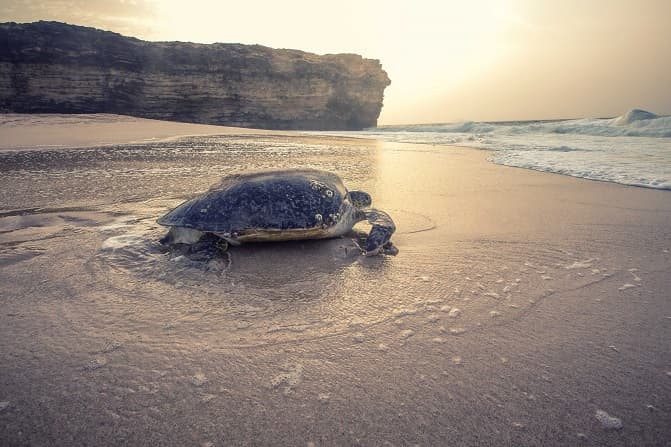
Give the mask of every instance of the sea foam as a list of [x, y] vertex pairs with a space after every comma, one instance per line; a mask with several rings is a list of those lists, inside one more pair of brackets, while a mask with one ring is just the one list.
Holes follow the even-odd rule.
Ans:
[[472, 122], [391, 126], [384, 126], [359, 132], [336, 133], [340, 135], [379, 139], [396, 142], [459, 146], [490, 150], [495, 151], [490, 160], [499, 164], [567, 175], [589, 179], [660, 189], [671, 189], [671, 116], [661, 116], [639, 109], [634, 109], [614, 118], [591, 118], [564, 120], [503, 122]]
[[565, 120], [548, 120], [497, 122], [475, 122], [469, 121], [458, 123], [436, 124], [401, 125], [383, 126], [363, 131], [377, 133], [456, 133], [503, 135], [550, 134], [568, 135], [572, 134], [611, 137], [626, 136], [661, 138], [671, 138], [671, 116], [659, 116], [653, 113], [638, 109], [633, 109], [620, 116], [613, 118], [589, 118]]

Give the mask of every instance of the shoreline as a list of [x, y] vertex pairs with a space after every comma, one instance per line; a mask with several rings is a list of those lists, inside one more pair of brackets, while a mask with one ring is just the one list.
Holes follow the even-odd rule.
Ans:
[[[308, 138], [384, 142], [385, 140], [355, 135], [350, 136], [321, 134], [310, 131], [290, 131], [257, 129], [188, 123], [140, 118], [125, 115], [107, 114], [28, 114], [6, 113], [0, 115], [0, 152], [55, 150], [66, 149], [74, 149], [167, 142], [189, 137], [227, 135], [234, 136], [283, 136], [299, 138]], [[552, 174], [575, 179], [652, 190], [671, 191], [671, 189], [655, 187], [643, 184], [629, 184], [595, 178], [582, 177], [568, 173], [560, 173], [527, 166], [514, 166], [493, 161], [496, 150], [459, 145], [415, 142], [411, 143], [395, 142], [401, 145], [416, 145], [432, 147], [455, 148], [486, 153], [486, 162], [499, 166], [546, 174]]]

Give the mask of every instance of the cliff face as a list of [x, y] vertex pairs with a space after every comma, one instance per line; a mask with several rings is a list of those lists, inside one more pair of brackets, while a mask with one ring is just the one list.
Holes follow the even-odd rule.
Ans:
[[106, 31], [54, 22], [37, 22], [28, 24], [0, 23], [0, 112], [114, 113], [149, 118], [201, 123], [276, 129], [352, 130], [375, 126], [382, 106], [383, 93], [390, 80], [378, 61], [351, 54], [317, 55], [295, 50], [273, 49], [256, 45], [226, 44], [202, 44], [175, 42], [147, 42]]

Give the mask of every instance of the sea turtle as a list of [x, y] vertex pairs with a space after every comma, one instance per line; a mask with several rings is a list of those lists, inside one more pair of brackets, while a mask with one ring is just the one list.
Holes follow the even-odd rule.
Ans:
[[313, 169], [284, 169], [242, 172], [223, 177], [219, 183], [203, 194], [180, 205], [157, 220], [159, 224], [170, 227], [168, 234], [160, 242], [164, 244], [189, 244], [194, 248], [203, 245], [215, 245], [221, 250], [228, 249], [228, 244], [237, 245], [247, 242], [278, 241], [331, 238], [341, 236], [349, 232], [358, 221], [367, 220], [372, 226], [362, 250], [365, 255], [370, 256], [386, 251], [395, 254], [396, 250], [390, 242], [395, 226], [390, 216], [385, 212], [370, 208], [371, 198], [368, 193], [361, 191], [348, 191], [338, 176], [332, 173]]

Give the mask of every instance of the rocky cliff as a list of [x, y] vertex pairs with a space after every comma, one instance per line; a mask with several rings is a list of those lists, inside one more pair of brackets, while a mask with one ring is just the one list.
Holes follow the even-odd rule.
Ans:
[[227, 44], [201, 44], [177, 42], [148, 42], [106, 31], [54, 22], [37, 22], [28, 24], [0, 23], [0, 112], [112, 113], [167, 120], [275, 129], [352, 130], [375, 126], [382, 106], [383, 93], [390, 80], [378, 61], [352, 54], [318, 55], [295, 50], [273, 49], [257, 45]]

